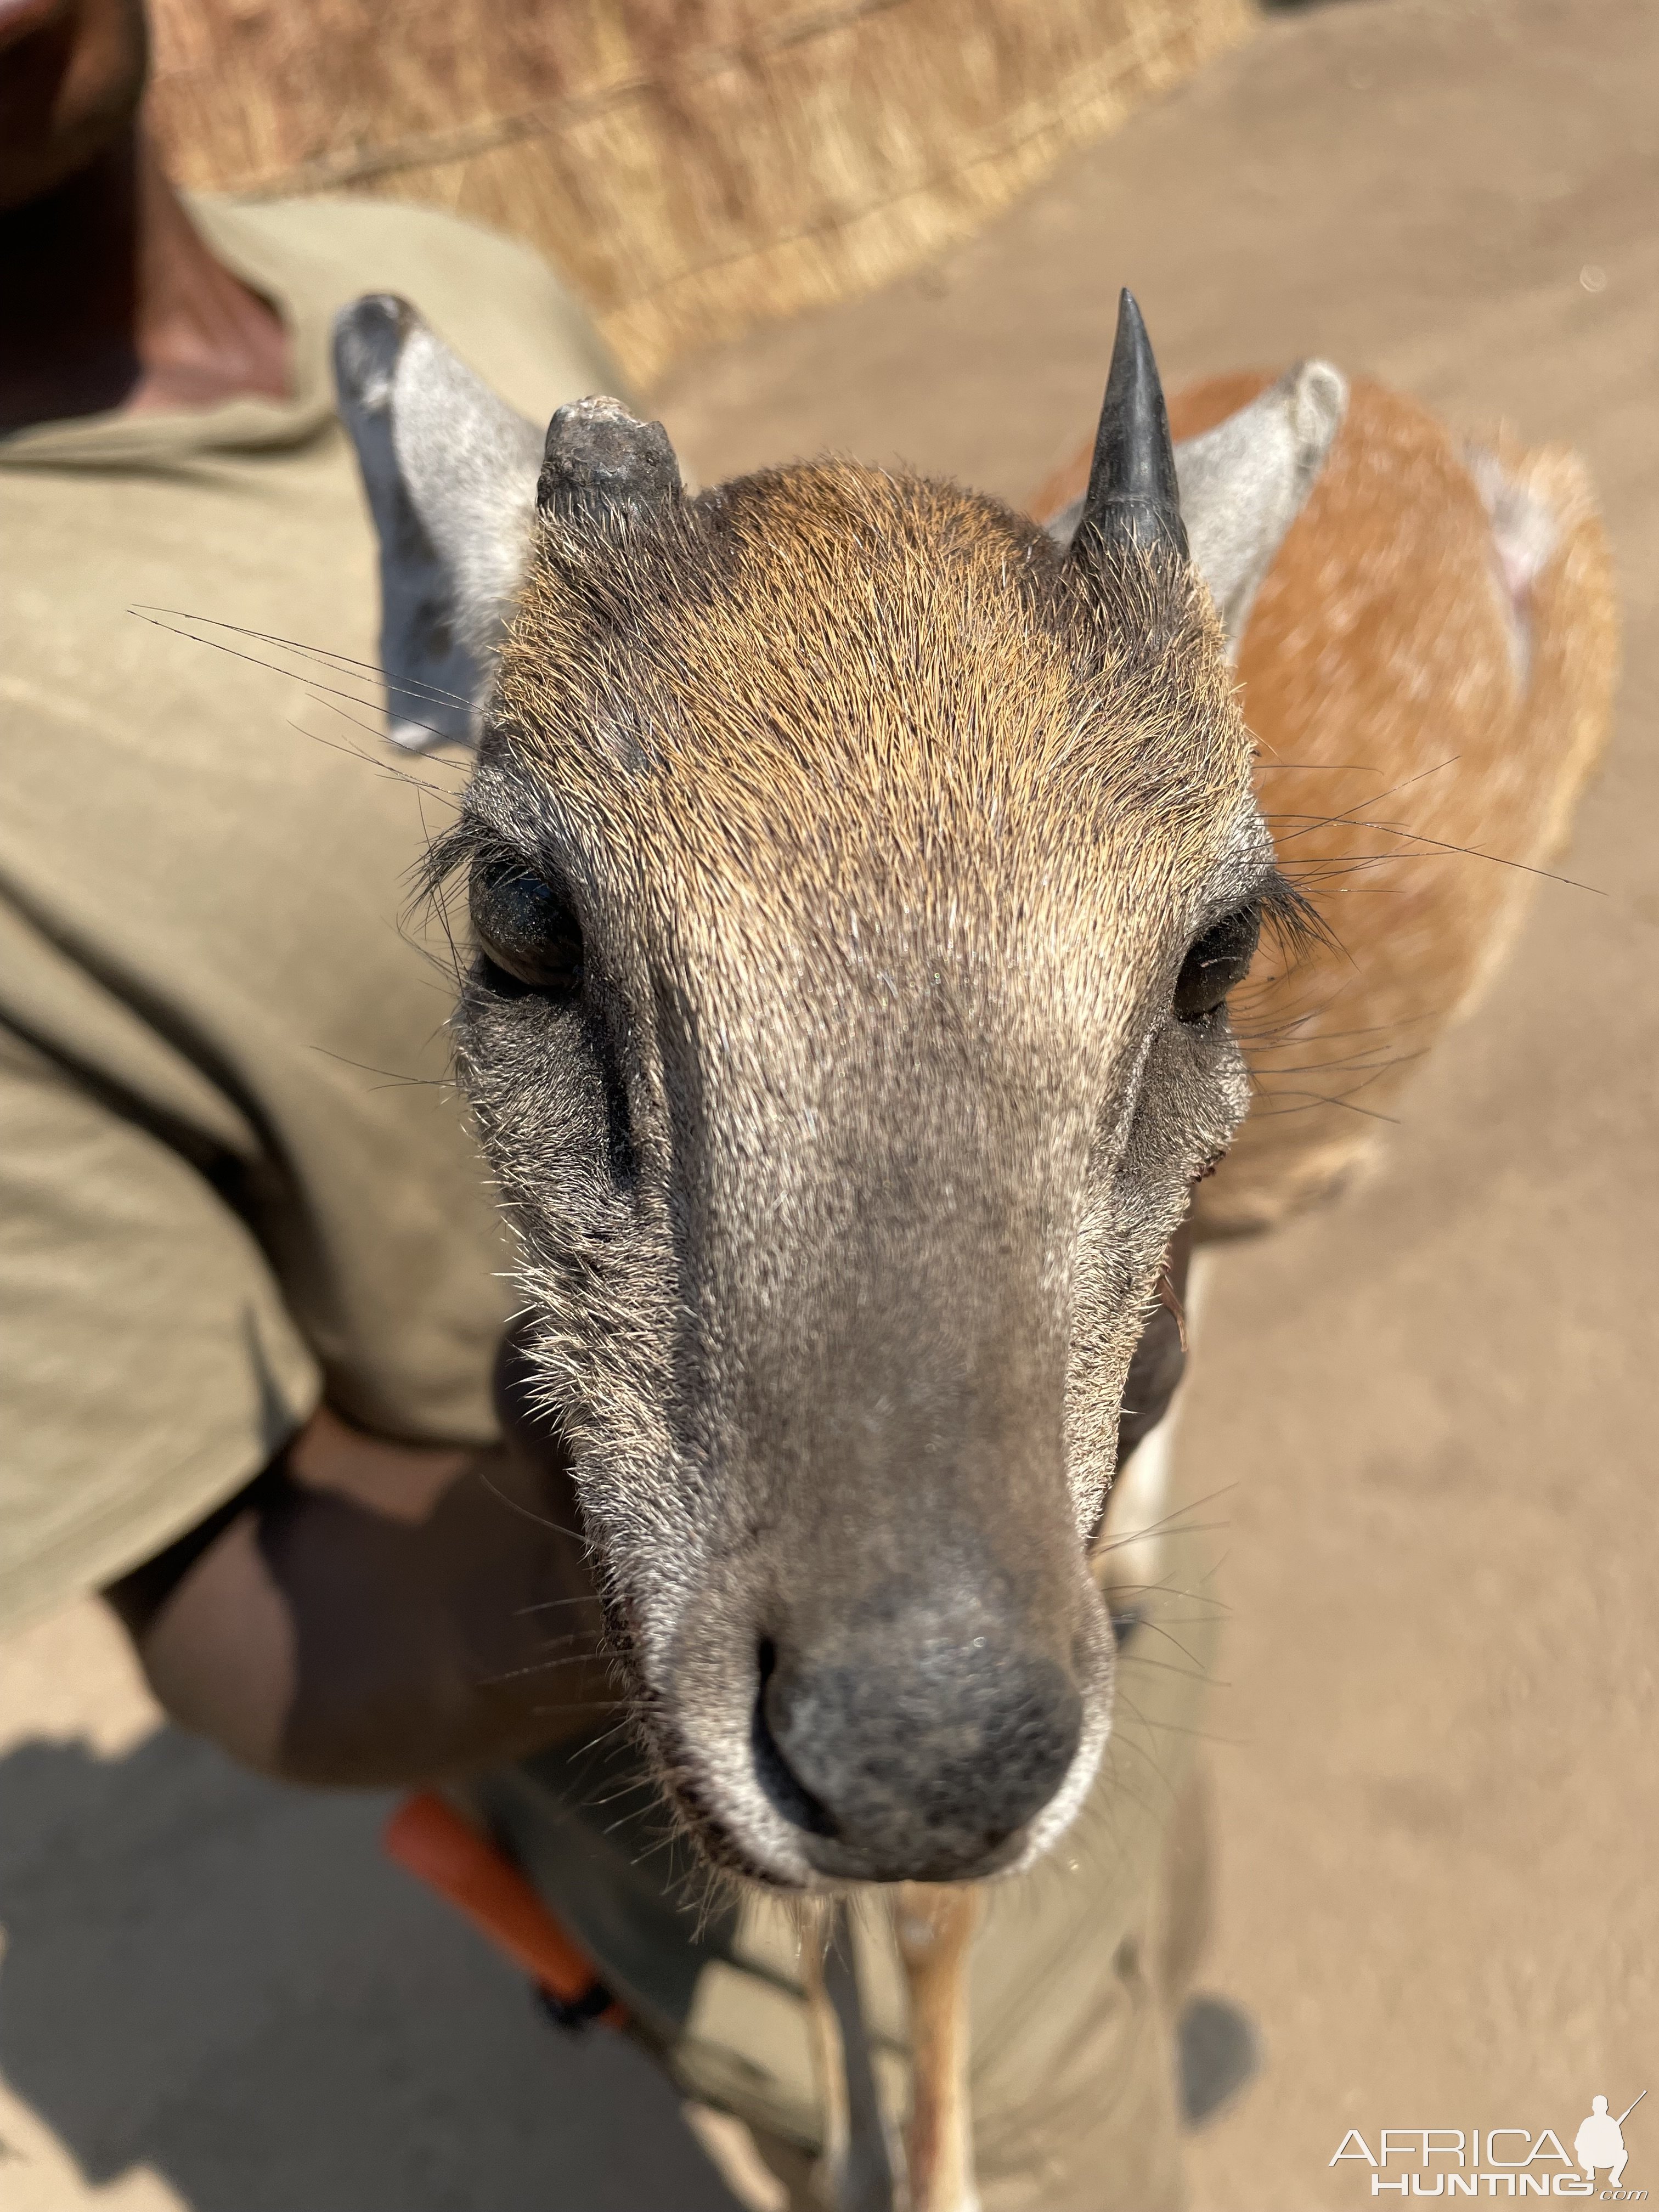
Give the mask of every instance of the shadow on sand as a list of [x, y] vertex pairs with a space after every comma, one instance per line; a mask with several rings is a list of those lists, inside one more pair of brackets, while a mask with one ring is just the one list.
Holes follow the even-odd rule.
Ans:
[[148, 2165], [196, 2212], [731, 2212], [732, 2203], [680, 2121], [672, 2095], [641, 2056], [605, 2031], [568, 2039], [538, 2020], [523, 1983], [469, 1930], [380, 1856], [377, 1838], [386, 1798], [292, 1793], [235, 1771], [210, 1748], [163, 1729], [120, 1759], [102, 1760], [81, 1742], [30, 1741], [0, 1761], [0, 1917], [8, 1937], [0, 1977], [0, 2072], [63, 2141], [93, 2184]]

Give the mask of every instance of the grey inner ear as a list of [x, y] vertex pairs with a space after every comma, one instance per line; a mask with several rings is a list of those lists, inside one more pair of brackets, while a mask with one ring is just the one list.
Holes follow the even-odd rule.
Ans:
[[335, 324], [335, 369], [343, 418], [354, 441], [380, 545], [382, 609], [380, 656], [388, 692], [388, 733], [394, 742], [416, 751], [447, 740], [471, 740], [506, 611], [520, 578], [533, 512], [543, 435], [483, 384], [402, 301], [375, 295], [342, 311]]
[[[1175, 448], [1182, 508], [1194, 565], [1206, 581], [1221, 617], [1230, 657], [1236, 657], [1254, 599], [1287, 533], [1320, 475], [1346, 411], [1347, 381], [1332, 364], [1316, 360], [1298, 364], [1244, 409], [1210, 431]], [[1060, 544], [1069, 544], [1083, 504], [1079, 499], [1052, 520], [1048, 532]]]

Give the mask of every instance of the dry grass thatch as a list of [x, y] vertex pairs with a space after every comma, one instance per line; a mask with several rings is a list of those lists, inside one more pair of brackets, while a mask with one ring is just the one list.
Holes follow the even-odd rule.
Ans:
[[186, 184], [273, 194], [345, 189], [440, 204], [525, 236], [544, 249], [597, 313], [623, 365], [646, 383], [680, 354], [773, 316], [872, 286], [972, 229], [1079, 144], [1246, 33], [1250, 0], [402, 0], [394, 10], [366, 0], [157, 0], [154, 119], [175, 172]]

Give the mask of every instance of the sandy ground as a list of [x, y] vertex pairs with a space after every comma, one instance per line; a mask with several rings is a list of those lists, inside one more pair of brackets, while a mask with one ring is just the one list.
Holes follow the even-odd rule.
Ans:
[[[1615, 748], [1565, 867], [1595, 893], [1548, 887], [1493, 997], [1428, 1071], [1382, 1176], [1338, 1211], [1224, 1260], [1212, 1296], [1183, 1445], [1227, 1491], [1229, 1638], [1212, 1721], [1222, 1856], [1218, 1936], [1206, 1978], [1255, 2013], [1268, 2052], [1262, 2078], [1194, 2144], [1194, 2200], [1213, 2212], [1298, 2212], [1371, 2201], [1365, 2166], [1328, 2164], [1349, 2128], [1576, 2128], [1598, 2091], [1620, 2110], [1659, 2077], [1656, 1964], [1652, 1395], [1659, 926], [1656, 609], [1659, 578], [1659, 14], [1644, 0], [1353, 0], [1268, 24], [1256, 43], [1066, 170], [979, 240], [881, 296], [769, 333], [678, 374], [659, 406], [703, 477], [826, 445], [944, 468], [1017, 498], [1087, 428], [1099, 395], [1116, 284], [1136, 285], [1170, 378], [1316, 350], [1397, 381], [1470, 425], [1497, 417], [1584, 449], [1602, 489], [1627, 608], [1627, 670]], [[0, 2203], [8, 2211], [235, 2212], [695, 2212], [726, 2201], [655, 2085], [615, 2042], [562, 2043], [533, 2021], [519, 1984], [375, 1856], [379, 1802], [294, 1797], [246, 1779], [155, 1723], [111, 1631], [87, 1607], [0, 1652], [0, 1902], [8, 1943], [0, 1984]], [[1632, 2118], [1626, 2187], [1659, 2187], [1659, 2106]]]

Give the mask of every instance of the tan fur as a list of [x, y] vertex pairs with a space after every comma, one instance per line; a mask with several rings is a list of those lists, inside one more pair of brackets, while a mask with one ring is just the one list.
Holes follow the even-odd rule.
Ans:
[[[1164, 1009], [1200, 916], [1256, 878], [1264, 847], [1249, 799], [1249, 744], [1231, 696], [1218, 629], [1200, 590], [1139, 555], [1086, 583], [1048, 542], [993, 501], [840, 463], [751, 479], [614, 549], [544, 522], [502, 655], [492, 732], [470, 799], [473, 850], [495, 833], [576, 885], [608, 969], [629, 982], [629, 945], [597, 936], [612, 912], [648, 941], [720, 1047], [698, 1062], [705, 1114], [726, 1117], [697, 1243], [720, 1267], [722, 1236], [744, 1249], [700, 1307], [748, 1328], [763, 1359], [799, 1311], [815, 1319], [815, 1270], [847, 1268], [848, 1237], [926, 1243], [973, 1227], [971, 1270], [951, 1261], [945, 1275], [957, 1316], [971, 1316], [991, 1248], [964, 1209], [976, 1172], [995, 1192], [1000, 1143], [1023, 1180], [1033, 1173], [1028, 1129], [1056, 1149], [1052, 1170], [1036, 1163], [1040, 1200], [1075, 1239], [1061, 1377], [1024, 1352], [1024, 1311], [997, 1317], [1012, 1374], [1067, 1393], [1068, 1435], [1058, 1462], [1079, 1488], [1071, 1512], [1052, 1517], [1062, 1569], [1054, 1603], [1035, 1607], [1109, 1679], [1109, 1632], [1083, 1568], [1078, 1532], [1095, 1526], [1115, 1449], [1123, 1376], [1212, 1116], [1228, 1131], [1243, 1104], [1231, 1046], [1170, 1033]], [[619, 1356], [661, 1295], [623, 1271], [620, 1235], [561, 1219], [544, 1231], [536, 1209], [558, 1185], [530, 1111], [541, 1064], [513, 1043], [511, 1008], [477, 1010], [462, 1059], [509, 1198], [521, 1200], [532, 1264], [525, 1279], [544, 1324], [539, 1348], [568, 1434], [586, 1453], [585, 1504], [611, 1516], [611, 1558], [634, 1571], [612, 1610], [628, 1632], [647, 1707], [664, 1713], [665, 1777], [696, 1822], [699, 1779], [672, 1732], [752, 1693], [752, 1644], [705, 1691], [694, 1669], [719, 1650], [719, 1611], [702, 1590], [693, 1639], [653, 1647], [658, 1615], [680, 1602], [672, 1577], [698, 1565], [698, 1526], [664, 1528], [677, 1492], [644, 1521], [635, 1468], [668, 1459], [652, 1427], [673, 1394], [641, 1355]], [[914, 2109], [908, 2139], [913, 2212], [973, 2212], [965, 1961], [981, 1909], [971, 1887], [904, 1885], [895, 1930], [910, 1994]], [[987, 1524], [1018, 1574], [1052, 1510], [1025, 1437], [1053, 1436], [1053, 1413], [1018, 1405], [1009, 1441], [987, 1462]], [[803, 1983], [827, 2119], [816, 2190], [830, 2203], [848, 2163], [841, 2034], [823, 1979], [824, 1912], [809, 1906], [802, 1933]], [[926, 1194], [913, 1222], [901, 1182], [858, 1221], [811, 1211], [859, 1182], [815, 1156], [846, 1121], [859, 1165], [885, 1151]], [[1150, 1076], [1136, 1054], [1134, 1109], [1114, 1103], [1115, 1066], [1136, 1036], [1157, 1030]], [[901, 1281], [914, 1256], [877, 1241], [864, 1278]], [[1054, 1232], [995, 1224], [1006, 1267]], [[763, 1162], [766, 1213], [736, 1184], [747, 1160]], [[974, 1370], [982, 1419], [1001, 1386], [988, 1358]], [[815, 1346], [790, 1346], [790, 1388], [804, 1393]], [[1074, 1629], [1066, 1575], [1089, 1591], [1091, 1612]], [[722, 1461], [732, 1491], [744, 1473], [740, 1432]], [[816, 1580], [853, 1575], [816, 1544]], [[949, 1160], [956, 1184], [939, 1200], [924, 1179]], [[835, 1543], [852, 1540], [862, 1514], [837, 1510]], [[709, 1397], [726, 1387], [717, 1346], [705, 1369]], [[952, 1476], [955, 1510], [969, 1503], [970, 1462]], [[787, 1296], [775, 1287], [778, 1254], [797, 1271]], [[902, 1068], [888, 1066], [887, 1036], [902, 1042]]]
[[[720, 495], [717, 594], [687, 599], [670, 555], [657, 581], [637, 549], [614, 580], [631, 599], [607, 694], [560, 697], [562, 673], [592, 669], [592, 605], [566, 587], [594, 565], [585, 545], [567, 562], [557, 528], [545, 528], [501, 668], [501, 706], [526, 738], [525, 752], [596, 835], [623, 849], [648, 839], [695, 910], [708, 896], [737, 899], [754, 920], [744, 948], [764, 975], [776, 967], [778, 908], [824, 893], [876, 892], [884, 906], [917, 907], [951, 896], [963, 930], [995, 931], [1039, 909], [1048, 945], [1060, 951], [1072, 905], [1114, 891], [1131, 932], [1146, 890], [1193, 879], [1212, 861], [1218, 806], [1230, 793], [1243, 727], [1218, 683], [1208, 625], [1198, 620], [1163, 662], [1149, 661], [1147, 696], [1113, 694], [1118, 657], [1104, 634], [1099, 674], [1082, 664], [1077, 635], [1006, 589], [1034, 555], [1016, 519], [980, 495], [842, 462], [747, 478]], [[1097, 872], [1102, 853], [1091, 833], [1114, 836], [1113, 862], [1129, 866], [1130, 883]], [[595, 722], [617, 732], [610, 755], [586, 741]], [[1143, 740], [1154, 718], [1166, 738], [1154, 752]], [[630, 773], [637, 741], [651, 772]]]
[[[1563, 448], [1529, 452], [1500, 438], [1479, 482], [1445, 428], [1414, 401], [1359, 379], [1329, 461], [1255, 602], [1237, 663], [1245, 716], [1259, 744], [1257, 787], [1284, 871], [1313, 899], [1333, 936], [1287, 969], [1267, 946], [1234, 1007], [1258, 1091], [1249, 1122], [1194, 1207], [1200, 1231], [1223, 1234], [1266, 1226], [1331, 1191], [1364, 1161], [1434, 1040], [1472, 1001], [1514, 938], [1543, 867], [1561, 850], [1579, 795], [1605, 740], [1618, 658], [1609, 556], [1581, 464]], [[1489, 495], [1492, 480], [1529, 497], [1553, 524], [1553, 548], [1514, 611], [1496, 559]], [[1218, 377], [1177, 396], [1170, 410], [1177, 439], [1206, 430], [1258, 395], [1268, 376]], [[1046, 485], [1033, 511], [1056, 512], [1085, 481], [1086, 453]]]
[[[634, 1188], [618, 1188], [604, 1160], [573, 1176], [568, 1130], [592, 1125], [591, 1091], [557, 1091], [535, 1024], [476, 983], [464, 992], [457, 1046], [463, 1076], [522, 1243], [538, 1372], [575, 1455], [585, 1510], [600, 1530], [613, 1620], [677, 1803], [712, 1850], [732, 1850], [734, 1803], [793, 1853], [732, 1731], [754, 1668], [752, 1628], [794, 1545], [815, 1543], [823, 1572], [787, 1597], [797, 1630], [834, 1645], [874, 1583], [911, 1574], [927, 1607], [917, 1482], [938, 1455], [953, 1471], [927, 1492], [926, 1516], [997, 1555], [1042, 1661], [1079, 1670], [1085, 1729], [1070, 1774], [1024, 1846], [1040, 1853], [1076, 1809], [1109, 1727], [1109, 1631], [1078, 1549], [1109, 1483], [1124, 1377], [1190, 1177], [1225, 1146], [1247, 1097], [1231, 1035], [1170, 1024], [1168, 993], [1200, 923], [1259, 879], [1267, 847], [1249, 793], [1249, 749], [1207, 598], [1186, 570], [1139, 553], [1094, 577], [995, 501], [921, 480], [831, 463], [747, 478], [616, 538], [543, 521], [511, 629], [461, 836], [474, 863], [500, 846], [568, 885], [608, 990], [625, 1006]], [[959, 1447], [933, 1427], [937, 1407], [966, 1425]], [[726, 1532], [764, 1524], [764, 1547]], [[893, 1424], [922, 1421], [914, 1450]]]

